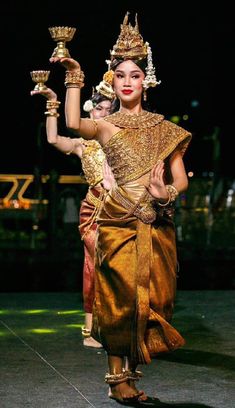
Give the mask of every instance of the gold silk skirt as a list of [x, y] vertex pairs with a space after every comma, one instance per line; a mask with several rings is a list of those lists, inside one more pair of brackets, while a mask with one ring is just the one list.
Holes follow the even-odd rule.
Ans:
[[79, 229], [84, 245], [84, 253], [83, 276], [83, 308], [86, 313], [92, 313], [93, 304], [95, 295], [95, 280], [94, 276], [95, 272], [94, 258], [95, 250], [95, 241], [97, 225], [96, 222], [96, 216], [102, 202], [100, 198], [102, 194], [102, 190], [98, 187], [89, 188], [85, 198], [81, 203], [79, 214]]
[[[96, 243], [95, 268], [95, 299], [93, 307], [93, 321], [92, 336], [101, 342], [108, 355], [127, 356], [133, 364], [147, 364], [160, 353], [174, 350], [185, 344], [184, 340], [175, 328], [169, 323], [172, 317], [176, 290], [176, 280], [177, 260], [174, 223], [170, 217], [157, 215], [156, 220], [151, 223], [145, 223], [138, 218], [125, 208], [111, 191], [106, 197], [97, 218], [98, 231]], [[138, 201], [145, 188], [132, 182], [124, 187], [118, 187], [119, 193], [132, 204]]]

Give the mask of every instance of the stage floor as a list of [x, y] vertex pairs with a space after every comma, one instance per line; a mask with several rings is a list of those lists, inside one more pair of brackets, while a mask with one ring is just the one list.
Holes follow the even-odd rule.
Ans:
[[[25, 293], [0, 293], [0, 408], [91, 408], [119, 407], [117, 403], [107, 397], [108, 388], [104, 381], [104, 376], [107, 370], [106, 356], [104, 351], [84, 347], [82, 343], [81, 328], [83, 321], [82, 299], [80, 293], [70, 292], [29, 292]], [[186, 291], [180, 290], [177, 295], [174, 318], [172, 323], [180, 332], [186, 340], [186, 344], [183, 348], [172, 353], [163, 355], [147, 366], [138, 366], [145, 374], [138, 385], [150, 396], [147, 403], [137, 405], [143, 407], [180, 407], [235, 408], [235, 291]]]

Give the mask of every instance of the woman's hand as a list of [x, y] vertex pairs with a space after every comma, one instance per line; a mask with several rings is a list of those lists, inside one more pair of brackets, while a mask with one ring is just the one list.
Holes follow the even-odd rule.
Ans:
[[53, 101], [57, 100], [57, 95], [52, 89], [48, 88], [44, 89], [46, 90], [33, 90], [30, 92], [31, 96], [38, 94], [43, 96], [47, 98], [49, 100]]
[[165, 186], [164, 177], [164, 162], [160, 159], [151, 171], [150, 176], [150, 178], [149, 187], [147, 188], [150, 194], [155, 198], [161, 200], [167, 200], [168, 198], [168, 193]]
[[71, 58], [63, 57], [62, 58], [56, 57], [52, 57], [48, 60], [52, 63], [54, 63], [59, 62], [65, 69], [69, 71], [73, 71], [80, 70], [81, 68], [79, 63], [75, 60]]
[[116, 184], [115, 179], [111, 169], [107, 162], [106, 158], [103, 163], [103, 176], [102, 185], [104, 189], [108, 191], [109, 190]]

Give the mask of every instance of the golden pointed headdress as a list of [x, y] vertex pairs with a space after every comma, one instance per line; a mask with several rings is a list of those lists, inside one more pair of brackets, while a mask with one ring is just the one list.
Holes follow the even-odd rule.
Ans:
[[111, 61], [116, 58], [127, 59], [142, 59], [147, 57], [147, 46], [144, 42], [139, 30], [137, 19], [137, 13], [135, 19], [135, 26], [132, 26], [128, 21], [129, 12], [127, 12], [124, 18], [123, 22], [120, 27], [121, 29], [119, 36], [116, 43], [113, 47], [113, 49], [111, 52]]
[[148, 42], [144, 42], [143, 38], [140, 33], [136, 13], [135, 20], [135, 26], [132, 26], [128, 21], [129, 12], [127, 12], [121, 25], [121, 30], [118, 38], [116, 43], [113, 47], [113, 51], [110, 51], [111, 57], [111, 61], [106, 61], [110, 67], [115, 59], [127, 60], [128, 59], [138, 60], [147, 59], [147, 65], [145, 69], [146, 76], [143, 82], [143, 87], [146, 91], [150, 87], [154, 87], [162, 82], [156, 80], [155, 69], [152, 62], [152, 53], [151, 48]]

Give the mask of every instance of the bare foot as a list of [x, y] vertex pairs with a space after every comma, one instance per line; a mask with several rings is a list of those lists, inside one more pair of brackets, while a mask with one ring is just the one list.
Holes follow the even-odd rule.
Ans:
[[134, 392], [138, 394], [138, 400], [141, 401], [146, 401], [148, 398], [144, 391], [143, 390], [139, 390], [136, 388], [135, 381], [131, 380], [129, 380], [129, 384], [130, 386], [134, 391]]
[[102, 344], [101, 344], [94, 339], [94, 338], [90, 336], [91, 337], [84, 338], [83, 343], [84, 346], [89, 347], [98, 348], [102, 348]]
[[133, 389], [128, 383], [129, 382], [122, 382], [122, 383], [114, 385], [111, 385], [109, 389], [109, 397], [118, 401], [122, 401], [131, 400], [138, 401], [139, 397], [140, 397], [138, 391]]

